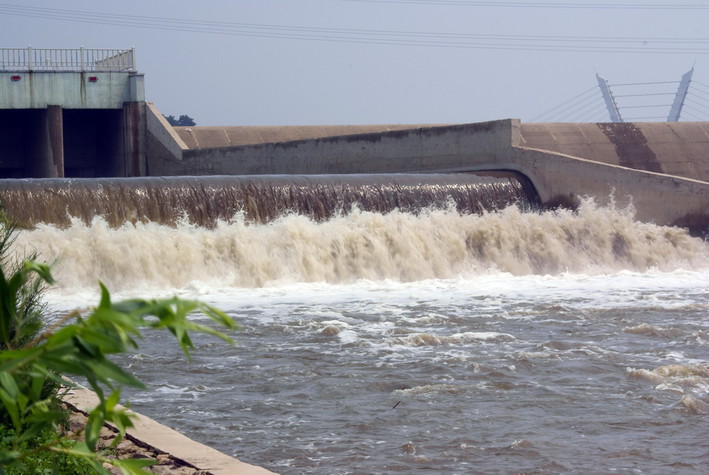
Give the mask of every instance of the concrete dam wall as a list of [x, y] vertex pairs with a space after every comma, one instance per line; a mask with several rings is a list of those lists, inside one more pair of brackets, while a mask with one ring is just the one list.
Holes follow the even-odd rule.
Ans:
[[516, 177], [545, 205], [570, 204], [587, 195], [601, 204], [634, 205], [638, 220], [709, 230], [709, 122], [679, 123], [524, 124], [515, 119], [466, 124], [321, 126], [277, 127], [171, 127], [155, 107], [145, 102], [144, 77], [136, 69], [134, 49], [43, 49], [29, 48], [6, 48], [0, 67], [0, 178], [82, 178], [215, 175], [426, 173], [470, 173]]
[[148, 175], [215, 175], [397, 173], [445, 173], [512, 174], [528, 178], [543, 204], [568, 203], [585, 196], [592, 197], [600, 204], [633, 205], [638, 220], [665, 225], [677, 225], [700, 230], [709, 229], [709, 123], [575, 124], [524, 124], [515, 119], [469, 124], [443, 125], [395, 125], [296, 127], [169, 127], [153, 107], [149, 105], [148, 124]]
[[522, 147], [577, 157], [612, 165], [709, 182], [709, 122], [665, 122], [639, 123], [559, 123], [547, 124], [541, 123], [521, 124], [520, 131]]

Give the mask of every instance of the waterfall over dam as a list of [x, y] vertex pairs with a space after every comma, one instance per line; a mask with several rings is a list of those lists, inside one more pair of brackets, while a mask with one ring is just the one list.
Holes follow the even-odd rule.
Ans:
[[0, 197], [8, 216], [24, 226], [46, 223], [67, 226], [73, 217], [88, 223], [95, 217], [102, 217], [113, 227], [128, 222], [152, 222], [162, 224], [174, 224], [183, 219], [198, 226], [213, 227], [218, 220], [229, 221], [241, 212], [247, 222], [265, 223], [288, 213], [304, 215], [316, 221], [327, 219], [338, 213], [345, 213], [356, 207], [363, 211], [385, 213], [396, 209], [405, 212], [416, 212], [424, 208], [454, 206], [459, 213], [467, 214], [498, 210], [517, 203], [527, 208], [536, 202], [536, 197], [525, 183], [512, 177], [493, 178], [466, 174], [431, 175], [380, 175], [346, 175], [162, 177], [84, 179], [32, 179], [0, 180]]

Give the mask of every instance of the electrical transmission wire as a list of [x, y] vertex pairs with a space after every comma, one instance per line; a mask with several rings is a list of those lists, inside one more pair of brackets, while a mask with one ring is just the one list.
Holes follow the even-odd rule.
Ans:
[[703, 4], [680, 4], [668, 3], [662, 4], [640, 3], [593, 3], [547, 2], [531, 2], [509, 1], [502, 0], [496, 1], [450, 0], [344, 0], [357, 3], [386, 4], [402, 4], [448, 6], [487, 7], [526, 8], [569, 9], [597, 9], [620, 10], [700, 10], [709, 9], [709, 5]]
[[16, 16], [52, 20], [147, 29], [248, 37], [315, 41], [337, 43], [371, 44], [428, 47], [526, 51], [632, 53], [657, 53], [702, 55], [709, 54], [709, 38], [653, 37], [625, 37], [526, 35], [477, 34], [340, 28], [312, 27], [289, 25], [261, 24], [184, 19], [96, 12], [51, 8], [41, 8], [0, 2], [0, 15]]

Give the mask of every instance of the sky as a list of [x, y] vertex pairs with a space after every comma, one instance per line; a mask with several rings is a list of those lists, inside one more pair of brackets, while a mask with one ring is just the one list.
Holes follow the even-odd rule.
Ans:
[[607, 80], [625, 119], [648, 120], [667, 115], [682, 75], [694, 68], [682, 120], [709, 120], [709, 0], [493, 1], [453, 0], [143, 0], [103, 1], [0, 0], [0, 47], [71, 48], [136, 48], [138, 70], [145, 75], [146, 98], [165, 115], [189, 115], [200, 125], [323, 125], [464, 123], [513, 118], [525, 121], [609, 121], [595, 75]]

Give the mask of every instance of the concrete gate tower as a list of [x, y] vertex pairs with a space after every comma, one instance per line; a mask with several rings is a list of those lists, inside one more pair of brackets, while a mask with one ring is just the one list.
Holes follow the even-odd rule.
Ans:
[[135, 49], [41, 49], [29, 48], [0, 48], [0, 178], [38, 177], [77, 177], [146, 176], [145, 129], [145, 109], [144, 76], [136, 71]]

